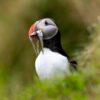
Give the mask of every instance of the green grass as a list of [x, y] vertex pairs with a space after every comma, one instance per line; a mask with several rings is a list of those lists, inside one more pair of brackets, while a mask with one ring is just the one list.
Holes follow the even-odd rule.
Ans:
[[[33, 84], [30, 84], [26, 86], [23, 86], [19, 85], [18, 87], [18, 83], [14, 83], [11, 88], [11, 86], [10, 85], [11, 90], [10, 88], [8, 92], [5, 96], [7, 99], [8, 100], [41, 100], [41, 97], [44, 100], [67, 100], [65, 99], [73, 100], [74, 97], [74, 100], [88, 100], [85, 98], [87, 98], [85, 94], [87, 93], [87, 91], [85, 87], [86, 87], [86, 83], [84, 78], [84, 76], [83, 76], [77, 72], [76, 72], [62, 80], [58, 80], [54, 81], [55, 80], [49, 81], [47, 81], [47, 80], [43, 82], [40, 82], [37, 78]], [[4, 98], [1, 99], [4, 100]], [[13, 86], [14, 85], [16, 86]]]

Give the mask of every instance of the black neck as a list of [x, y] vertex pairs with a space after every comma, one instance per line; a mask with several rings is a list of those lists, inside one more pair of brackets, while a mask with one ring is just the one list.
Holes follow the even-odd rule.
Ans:
[[47, 40], [43, 40], [44, 44], [45, 49], [46, 48], [50, 48], [49, 49], [55, 52], [57, 52], [67, 57], [69, 56], [64, 52], [64, 50], [62, 48], [61, 43], [60, 32], [58, 30], [58, 33], [52, 38]]

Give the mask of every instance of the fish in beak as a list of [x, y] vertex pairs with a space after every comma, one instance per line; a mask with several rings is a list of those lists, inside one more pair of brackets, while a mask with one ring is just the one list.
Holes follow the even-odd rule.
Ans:
[[32, 43], [36, 56], [39, 54], [39, 53], [41, 49], [43, 54], [43, 34], [42, 29], [38, 28], [37, 26], [33, 24], [30, 28], [29, 31], [29, 38]]

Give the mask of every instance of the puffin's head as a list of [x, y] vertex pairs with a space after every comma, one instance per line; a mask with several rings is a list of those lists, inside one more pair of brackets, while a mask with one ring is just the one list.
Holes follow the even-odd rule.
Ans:
[[43, 40], [47, 40], [52, 38], [56, 35], [58, 31], [58, 27], [57, 26], [52, 19], [48, 18], [43, 18], [45, 19], [42, 19], [38, 21], [37, 21], [31, 26], [29, 30], [29, 34], [27, 35], [29, 35], [29, 39], [30, 39], [34, 48], [36, 54], [40, 53], [39, 52], [40, 46], [42, 50], [43, 53]]

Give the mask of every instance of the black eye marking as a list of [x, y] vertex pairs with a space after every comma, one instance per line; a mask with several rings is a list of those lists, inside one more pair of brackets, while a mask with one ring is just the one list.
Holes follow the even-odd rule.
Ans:
[[48, 23], [49, 22], [45, 21], [45, 25], [48, 25]]

